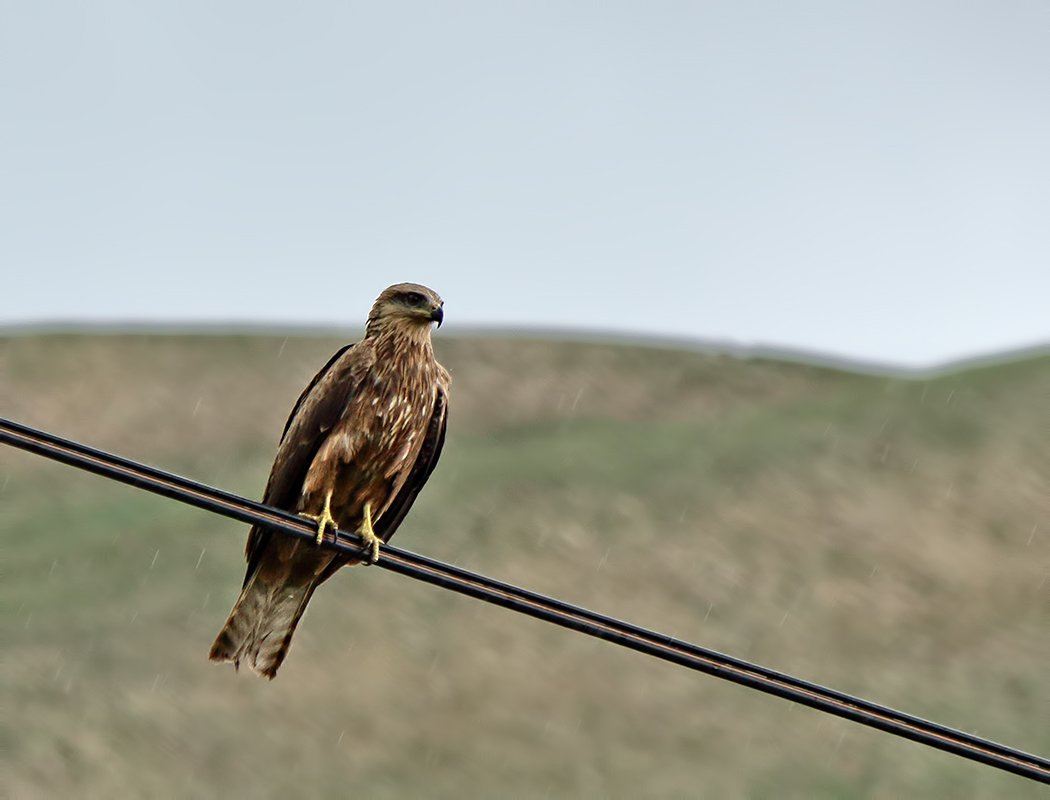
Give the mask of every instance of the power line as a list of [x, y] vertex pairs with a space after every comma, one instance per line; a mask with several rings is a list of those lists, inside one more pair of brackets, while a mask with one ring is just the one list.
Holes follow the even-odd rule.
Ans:
[[[844, 718], [1040, 782], [1050, 784], [1050, 760], [1033, 755], [754, 664], [660, 634], [388, 545], [383, 543], [376, 566], [627, 647], [634, 650]], [[0, 442], [243, 522], [263, 525], [286, 534], [311, 541], [316, 540], [316, 525], [300, 517], [203, 484], [0, 418]], [[356, 535], [338, 531], [335, 539], [326, 537], [322, 546], [355, 558], [363, 555]]]

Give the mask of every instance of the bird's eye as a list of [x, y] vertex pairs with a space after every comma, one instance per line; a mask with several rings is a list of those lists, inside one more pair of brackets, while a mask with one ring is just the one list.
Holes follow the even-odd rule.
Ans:
[[422, 294], [415, 292], [408, 292], [405, 296], [405, 300], [408, 305], [418, 307], [424, 305], [425, 299]]

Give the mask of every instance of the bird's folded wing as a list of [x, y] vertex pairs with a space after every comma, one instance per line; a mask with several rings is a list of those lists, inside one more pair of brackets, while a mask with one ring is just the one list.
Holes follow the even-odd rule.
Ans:
[[[286, 422], [276, 457], [270, 473], [263, 499], [263, 503], [288, 511], [295, 511], [306, 475], [315, 456], [327, 437], [328, 433], [338, 422], [356, 389], [355, 373], [361, 375], [361, 368], [368, 365], [354, 363], [370, 355], [352, 343], [340, 349], [314, 377], [298, 399]], [[272, 534], [269, 529], [254, 526], [248, 538], [246, 553], [248, 568], [245, 581], [251, 576]]]

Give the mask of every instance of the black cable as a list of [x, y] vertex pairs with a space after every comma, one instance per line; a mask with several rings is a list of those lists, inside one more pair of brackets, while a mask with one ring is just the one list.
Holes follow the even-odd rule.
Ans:
[[[705, 673], [909, 739], [1050, 785], [1050, 760], [1024, 752], [805, 681], [568, 604], [385, 544], [381, 545], [377, 566], [624, 646]], [[0, 442], [249, 524], [261, 524], [286, 534], [315, 541], [316, 525], [293, 514], [0, 418]], [[363, 555], [356, 535], [338, 531], [335, 540], [326, 535], [323, 546], [356, 558]]]

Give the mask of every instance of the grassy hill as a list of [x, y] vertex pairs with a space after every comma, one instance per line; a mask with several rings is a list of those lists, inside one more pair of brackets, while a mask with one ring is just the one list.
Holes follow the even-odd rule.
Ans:
[[[454, 377], [449, 438], [441, 464], [394, 541], [410, 549], [1037, 753], [1050, 754], [1050, 356], [920, 380], [866, 376], [791, 363], [629, 346], [439, 336], [435, 349]], [[207, 650], [235, 599], [242, 579], [245, 526], [0, 447], [0, 526], [3, 712], [0, 716], [0, 792], [3, 796], [716, 797], [1037, 797], [1041, 786], [375, 569], [346, 569], [317, 593], [279, 677], [272, 683], [207, 662]], [[0, 339], [0, 415], [258, 498], [286, 415], [305, 383], [341, 342], [334, 339], [273, 336], [26, 335]]]

